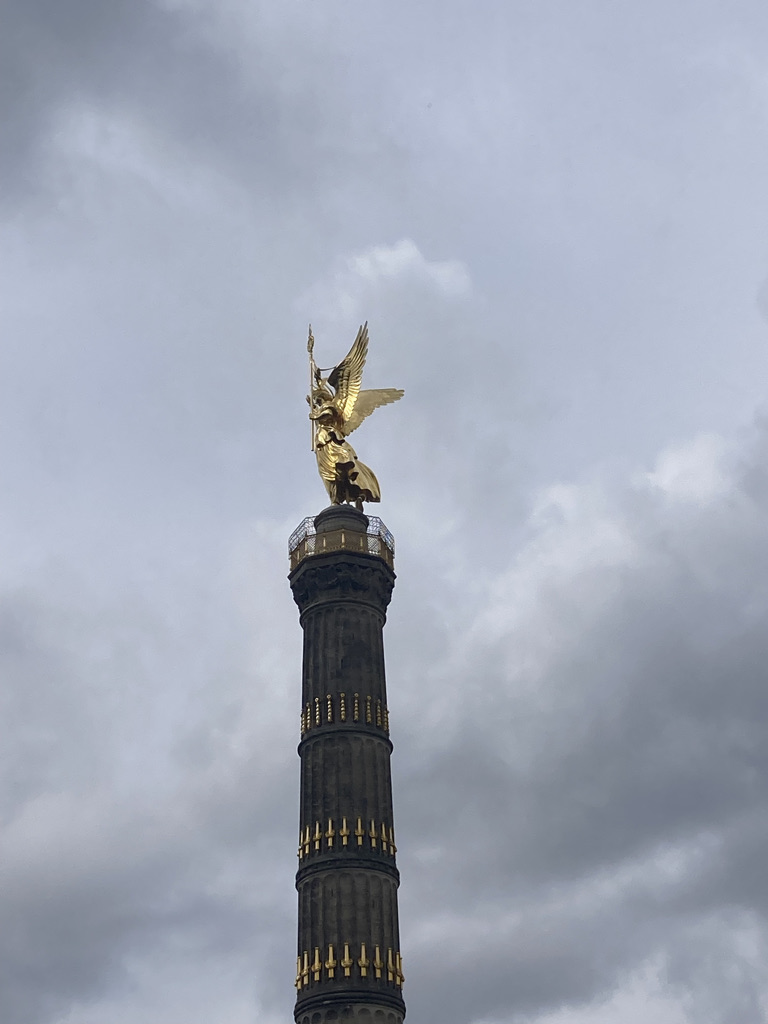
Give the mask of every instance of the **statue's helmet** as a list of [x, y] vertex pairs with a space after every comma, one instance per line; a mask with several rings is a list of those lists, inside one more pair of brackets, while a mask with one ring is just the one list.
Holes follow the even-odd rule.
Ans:
[[326, 382], [320, 379], [317, 387], [313, 389], [312, 400], [313, 398], [313, 404], [317, 407], [332, 403], [334, 396]]

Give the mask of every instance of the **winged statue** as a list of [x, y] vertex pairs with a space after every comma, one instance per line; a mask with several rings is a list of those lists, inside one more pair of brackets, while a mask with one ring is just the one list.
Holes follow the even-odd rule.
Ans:
[[312, 448], [316, 454], [318, 470], [333, 504], [352, 503], [362, 510], [364, 502], [380, 502], [380, 488], [376, 477], [371, 469], [358, 459], [356, 452], [346, 439], [375, 409], [399, 400], [404, 395], [404, 390], [393, 388], [361, 390], [362, 376], [368, 349], [368, 322], [360, 327], [349, 353], [338, 365], [327, 371], [316, 366], [313, 353], [314, 341], [310, 325], [308, 345], [310, 360], [310, 393], [307, 397], [312, 434]]

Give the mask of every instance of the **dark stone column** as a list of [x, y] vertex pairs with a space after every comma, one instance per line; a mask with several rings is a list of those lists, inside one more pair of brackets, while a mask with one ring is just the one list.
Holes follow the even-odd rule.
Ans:
[[300, 758], [301, 774], [299, 867], [296, 882], [299, 899], [296, 1024], [324, 1024], [335, 1021], [401, 1024], [404, 1014], [397, 906], [398, 874], [391, 790], [389, 726], [382, 633], [395, 576], [378, 538], [369, 541], [367, 516], [348, 506], [332, 506], [316, 516], [313, 553], [305, 555], [289, 576], [304, 633]]

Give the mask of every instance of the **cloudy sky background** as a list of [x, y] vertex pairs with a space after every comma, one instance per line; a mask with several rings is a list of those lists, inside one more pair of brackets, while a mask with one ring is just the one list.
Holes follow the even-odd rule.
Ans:
[[368, 422], [355, 443], [382, 481], [381, 515], [396, 535], [398, 579], [387, 632], [408, 1020], [449, 1024], [758, 1024], [768, 1017], [768, 633], [768, 189], [768, 8], [757, 0], [615, 3], [604, 0], [386, 0], [3, 0], [0, 42], [0, 515], [0, 1021], [20, 1024], [275, 1024], [292, 1019], [300, 631], [286, 579], [288, 533], [326, 503], [307, 443], [305, 337], [311, 319], [321, 366], [342, 358], [363, 318], [371, 323], [368, 386], [404, 386], [407, 399]]

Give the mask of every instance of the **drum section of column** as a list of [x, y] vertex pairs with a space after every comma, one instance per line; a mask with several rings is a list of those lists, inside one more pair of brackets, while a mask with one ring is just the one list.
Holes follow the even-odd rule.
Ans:
[[[300, 756], [301, 784], [297, 887], [300, 902], [296, 974], [296, 1021], [302, 1024], [304, 1017], [355, 1020], [380, 1019], [399, 1024], [405, 1012], [402, 996], [403, 975], [398, 926], [396, 844], [391, 791], [389, 717], [386, 699], [383, 629], [395, 576], [388, 563], [374, 555], [339, 551], [305, 558], [289, 575], [304, 634]], [[368, 523], [360, 514], [360, 529]]]

